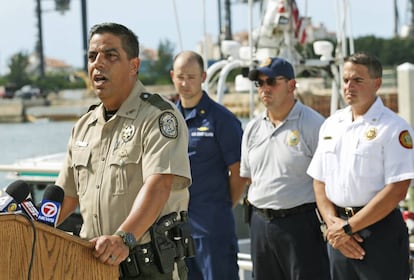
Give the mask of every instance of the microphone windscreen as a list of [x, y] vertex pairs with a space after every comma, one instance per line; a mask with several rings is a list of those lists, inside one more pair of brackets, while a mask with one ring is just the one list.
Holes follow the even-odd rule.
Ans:
[[17, 180], [9, 185], [5, 191], [19, 204], [23, 202], [28, 196], [30, 192], [30, 190], [29, 185], [25, 182], [21, 180]]
[[53, 201], [60, 203], [62, 203], [64, 199], [64, 190], [60, 187], [56, 185], [48, 185], [45, 190], [43, 197], [44, 200], [48, 200]]

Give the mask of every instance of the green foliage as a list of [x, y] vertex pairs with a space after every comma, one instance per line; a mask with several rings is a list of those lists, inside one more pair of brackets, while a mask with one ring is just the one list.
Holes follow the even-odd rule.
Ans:
[[414, 38], [394, 38], [390, 39], [378, 38], [374, 36], [366, 36], [364, 37], [360, 37], [355, 40], [355, 51], [366, 51], [372, 53], [378, 57], [384, 66], [394, 66], [399, 65], [406, 62], [414, 63]]
[[148, 74], [150, 77], [154, 76], [154, 84], [170, 84], [171, 82], [169, 73], [172, 68], [172, 63], [174, 50], [175, 46], [168, 40], [161, 41], [158, 47], [158, 60], [154, 61], [149, 65]]
[[29, 75], [27, 71], [27, 67], [29, 66], [29, 56], [25, 53], [20, 52], [12, 56], [8, 64], [10, 70], [10, 74], [6, 75], [5, 79], [8, 83], [13, 84], [18, 88], [30, 83], [30, 79]]

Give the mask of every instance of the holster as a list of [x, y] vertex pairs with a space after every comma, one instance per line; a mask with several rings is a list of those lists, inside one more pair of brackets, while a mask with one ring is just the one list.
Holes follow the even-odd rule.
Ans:
[[139, 276], [140, 272], [138, 261], [136, 254], [137, 247], [135, 247], [135, 248], [131, 250], [129, 255], [127, 259], [120, 263], [119, 269], [120, 271], [120, 276], [124, 279], [130, 278], [133, 279]]
[[250, 224], [252, 212], [253, 211], [253, 207], [248, 200], [246, 195], [243, 200], [244, 216], [244, 222]]
[[178, 220], [178, 213], [173, 212], [162, 217], [150, 228], [151, 241], [154, 251], [154, 261], [161, 273], [169, 273], [173, 271], [175, 262], [194, 255], [194, 242], [191, 236], [188, 222], [187, 213], [185, 210], [180, 213], [180, 220]]

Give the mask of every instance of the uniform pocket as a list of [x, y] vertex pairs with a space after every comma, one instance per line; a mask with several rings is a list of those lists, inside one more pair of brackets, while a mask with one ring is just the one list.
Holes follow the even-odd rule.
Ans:
[[329, 141], [329, 143], [324, 143], [323, 150], [324, 161], [324, 165], [323, 167], [326, 172], [325, 174], [333, 174], [337, 168], [337, 156], [335, 152], [336, 150], [336, 143], [333, 141]]
[[73, 164], [75, 181], [77, 185], [77, 191], [80, 196], [84, 194], [86, 190], [86, 187], [88, 183], [88, 164], [90, 157], [91, 154], [90, 149], [86, 148], [74, 148], [72, 151], [72, 160]]
[[370, 180], [373, 176], [375, 178], [379, 174], [383, 174], [382, 148], [381, 145], [376, 144], [372, 142], [365, 142], [359, 143], [357, 148], [354, 153], [354, 166], [357, 173], [360, 177], [366, 180]]
[[[141, 148], [137, 145], [128, 145], [128, 146], [120, 148], [114, 156], [110, 159], [111, 185], [113, 195], [123, 195], [128, 193], [128, 186], [133, 179], [142, 178], [142, 174], [137, 174], [138, 172], [143, 173], [140, 167], [141, 155]], [[137, 182], [137, 186], [141, 183]]]

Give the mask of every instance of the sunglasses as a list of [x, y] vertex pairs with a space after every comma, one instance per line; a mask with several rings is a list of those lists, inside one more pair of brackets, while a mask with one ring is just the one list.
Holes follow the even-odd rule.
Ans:
[[289, 80], [288, 79], [283, 77], [279, 77], [279, 78], [274, 77], [272, 78], [268, 78], [264, 80], [259, 79], [255, 81], [254, 82], [255, 86], [258, 87], [263, 87], [266, 83], [269, 86], [275, 86], [277, 83], [277, 81], [285, 80]]

